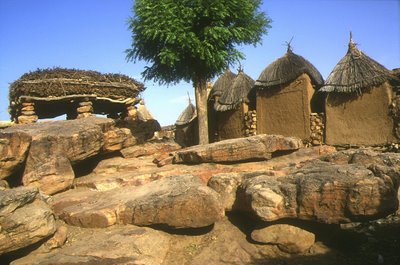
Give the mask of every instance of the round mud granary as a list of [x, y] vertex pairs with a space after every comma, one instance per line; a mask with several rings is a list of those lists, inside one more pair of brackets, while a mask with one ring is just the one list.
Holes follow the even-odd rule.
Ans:
[[10, 103], [9, 110], [12, 120], [18, 123], [31, 123], [44, 118], [52, 118], [66, 114], [67, 119], [72, 119], [85, 117], [95, 114], [107, 115], [112, 118], [129, 116], [131, 108], [141, 100], [138, 97], [140, 92], [145, 89], [143, 84], [127, 76], [119, 74], [104, 74], [94, 71], [88, 71], [72, 69], [56, 68], [51, 69], [42, 69], [22, 75], [19, 79], [10, 85], [9, 96]]

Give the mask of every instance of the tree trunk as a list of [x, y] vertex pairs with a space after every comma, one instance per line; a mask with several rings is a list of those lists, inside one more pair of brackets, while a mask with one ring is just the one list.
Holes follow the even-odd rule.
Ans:
[[198, 79], [198, 81], [194, 83], [195, 89], [195, 93], [196, 105], [198, 121], [199, 135], [199, 143], [200, 145], [209, 143], [208, 127], [207, 104], [207, 80], [205, 79]]

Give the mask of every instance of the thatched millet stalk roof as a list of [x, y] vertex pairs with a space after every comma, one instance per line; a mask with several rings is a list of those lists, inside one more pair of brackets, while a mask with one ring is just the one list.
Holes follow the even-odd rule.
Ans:
[[289, 84], [301, 75], [305, 73], [309, 75], [312, 80], [317, 88], [322, 86], [324, 82], [321, 74], [309, 61], [293, 52], [290, 46], [284, 56], [280, 57], [265, 68], [255, 83], [256, 89], [265, 89], [279, 85]]
[[220, 76], [214, 84], [210, 92], [209, 99], [212, 100], [213, 100], [215, 96], [221, 96], [223, 92], [224, 91], [228, 88], [233, 80], [236, 76], [235, 74], [230, 71], [230, 69], [226, 69], [224, 73]]
[[347, 93], [354, 93], [361, 94], [371, 87], [378, 86], [387, 81], [394, 78], [391, 72], [383, 66], [359, 50], [354, 42], [350, 39], [347, 53], [338, 63], [328, 77], [324, 86], [319, 90], [322, 92]]
[[241, 70], [240, 70], [238, 74], [235, 79], [234, 79], [226, 90], [224, 90], [219, 100], [215, 102], [214, 107], [215, 111], [226, 111], [235, 109], [243, 102], [250, 102], [248, 97], [250, 92], [254, 86], [255, 81]]
[[186, 125], [193, 121], [197, 116], [197, 114], [196, 107], [192, 104], [190, 100], [188, 105], [185, 109], [180, 115], [177, 120], [176, 119], [175, 125]]
[[104, 74], [94, 71], [88, 71], [72, 69], [58, 68], [42, 69], [22, 75], [19, 79], [10, 85], [9, 98], [10, 102], [18, 102], [18, 99], [23, 96], [42, 98], [53, 97], [61, 97], [75, 95], [94, 95], [98, 97], [103, 97], [118, 100], [137, 97], [139, 93], [145, 89], [143, 84], [125, 75], [117, 74]]

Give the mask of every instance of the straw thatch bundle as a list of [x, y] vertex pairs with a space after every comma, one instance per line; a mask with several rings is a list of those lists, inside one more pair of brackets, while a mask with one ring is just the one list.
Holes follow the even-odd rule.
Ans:
[[305, 73], [309, 75], [315, 85], [319, 87], [323, 85], [323, 79], [319, 71], [308, 61], [301, 56], [294, 53], [293, 52], [290, 46], [284, 56], [279, 58], [266, 67], [260, 75], [258, 79], [255, 83], [256, 89], [264, 89], [276, 86], [290, 83], [301, 75]]
[[226, 69], [226, 70], [217, 80], [213, 86], [210, 92], [209, 99], [212, 100], [213, 100], [215, 96], [221, 96], [223, 92], [224, 91], [229, 87], [232, 81], [236, 76], [235, 74], [230, 71], [230, 69]]
[[383, 66], [359, 50], [354, 42], [350, 39], [349, 47], [346, 55], [340, 60], [326, 80], [325, 85], [319, 90], [322, 92], [349, 93], [354, 93], [361, 94], [368, 89], [374, 86], [378, 86], [387, 81], [394, 78], [391, 72]]
[[21, 78], [11, 84], [9, 94], [10, 102], [17, 102], [21, 96], [26, 96], [42, 98], [53, 97], [60, 97], [74, 95], [94, 95], [100, 97], [104, 97], [116, 100], [130, 98], [135, 98], [144, 88], [143, 84], [127, 76], [119, 74], [104, 74], [94, 71], [88, 71], [72, 69], [56, 68], [50, 69], [42, 69], [22, 75]]
[[234, 80], [230, 84], [228, 88], [223, 91], [219, 100], [215, 102], [214, 107], [215, 111], [226, 111], [236, 109], [240, 104], [240, 103], [244, 102], [249, 103], [249, 94], [253, 87], [255, 81], [241, 70], [240, 70], [238, 74]]
[[186, 125], [193, 121], [197, 116], [197, 114], [196, 107], [192, 104], [190, 100], [188, 105], [185, 109], [180, 115], [177, 120], [176, 119], [175, 125]]

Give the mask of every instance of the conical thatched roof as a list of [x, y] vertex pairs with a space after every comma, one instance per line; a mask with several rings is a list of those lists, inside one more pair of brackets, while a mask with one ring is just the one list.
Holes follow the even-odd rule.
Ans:
[[319, 87], [323, 85], [323, 79], [319, 71], [308, 61], [301, 56], [294, 53], [293, 52], [290, 46], [284, 56], [280, 57], [265, 68], [255, 83], [255, 86], [259, 89], [264, 89], [279, 85], [287, 84], [293, 81], [301, 75], [305, 73], [308, 74], [316, 86]]
[[226, 90], [230, 85], [232, 81], [236, 76], [235, 74], [230, 71], [230, 69], [226, 69], [226, 70], [217, 80], [214, 84], [210, 92], [209, 99], [214, 99], [215, 96], [221, 96], [224, 90]]
[[249, 93], [254, 86], [254, 81], [251, 77], [246, 75], [241, 69], [235, 79], [231, 82], [230, 86], [224, 91], [218, 101], [214, 105], [214, 109], [218, 111], [225, 111], [235, 109], [243, 102], [247, 102], [249, 101], [248, 97]]
[[350, 39], [349, 47], [347, 53], [338, 63], [328, 77], [324, 86], [319, 90], [322, 92], [351, 93], [356, 93], [361, 94], [367, 89], [371, 87], [380, 85], [388, 80], [394, 78], [391, 72], [383, 66], [359, 50], [354, 42]]
[[135, 98], [144, 88], [143, 84], [125, 75], [117, 74], [104, 74], [94, 71], [88, 71], [73, 69], [55, 68], [49, 69], [42, 69], [22, 75], [19, 79], [10, 85], [9, 97], [10, 101], [18, 101], [18, 98], [22, 96], [43, 97], [58, 97], [74, 95], [83, 95], [81, 94], [94, 95], [100, 97], [105, 97], [118, 100], [118, 99]]
[[184, 125], [188, 124], [194, 120], [197, 116], [197, 114], [196, 107], [192, 104], [190, 100], [188, 105], [185, 109], [180, 115], [177, 120], [176, 119], [175, 125]]

